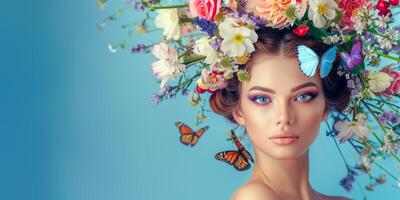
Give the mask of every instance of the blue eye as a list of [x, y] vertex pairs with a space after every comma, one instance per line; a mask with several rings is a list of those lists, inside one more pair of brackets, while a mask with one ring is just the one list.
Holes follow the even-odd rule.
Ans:
[[305, 94], [299, 94], [301, 95], [297, 96], [297, 100], [298, 99], [303, 102], [305, 102], [309, 101], [317, 95], [313, 94], [303, 93]]
[[262, 96], [254, 96], [256, 97], [252, 97], [251, 100], [259, 104], [265, 104], [269, 102], [270, 101], [268, 97]]

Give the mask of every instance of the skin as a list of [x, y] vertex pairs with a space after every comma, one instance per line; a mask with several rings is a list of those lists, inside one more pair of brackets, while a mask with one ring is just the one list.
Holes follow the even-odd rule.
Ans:
[[[309, 147], [314, 142], [320, 127], [320, 123], [326, 119], [329, 113], [325, 108], [325, 99], [321, 79], [317, 73], [312, 77], [308, 77], [301, 72], [296, 58], [289, 58], [282, 55], [257, 55], [250, 69], [250, 80], [241, 84], [239, 105], [232, 114], [237, 123], [245, 127], [250, 140], [253, 144], [255, 155], [254, 168], [248, 182], [233, 194], [232, 200], [257, 200], [280, 199], [289, 200], [347, 199], [342, 197], [327, 196], [314, 191], [309, 182]], [[281, 132], [289, 132], [299, 136], [295, 143], [287, 145], [277, 145], [268, 138]], [[267, 91], [262, 88], [269, 88], [275, 92]], [[294, 87], [298, 89], [293, 91]]]

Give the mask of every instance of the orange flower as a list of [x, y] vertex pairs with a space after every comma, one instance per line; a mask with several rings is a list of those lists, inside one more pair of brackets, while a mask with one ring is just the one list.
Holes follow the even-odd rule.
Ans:
[[267, 23], [267, 26], [270, 26], [274, 28], [282, 29], [288, 26], [291, 26], [297, 18], [301, 18], [304, 14], [308, 6], [307, 1], [295, 0], [248, 0], [248, 9], [256, 15], [261, 17], [265, 19]]

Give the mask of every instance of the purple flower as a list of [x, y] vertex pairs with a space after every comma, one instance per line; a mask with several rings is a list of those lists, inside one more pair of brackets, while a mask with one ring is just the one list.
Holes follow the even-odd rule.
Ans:
[[195, 17], [194, 20], [194, 24], [198, 26], [201, 30], [201, 31], [205, 32], [211, 37], [213, 37], [215, 34], [215, 30], [217, 29], [217, 25], [213, 22], [203, 18]]
[[240, 2], [240, 3], [238, 7], [238, 11], [242, 13], [246, 13], [247, 7], [247, 0], [243, 0], [241, 1]]
[[379, 117], [380, 122], [384, 124], [386, 124], [388, 122], [392, 123], [393, 125], [397, 125], [399, 122], [399, 118], [394, 111], [384, 111]]
[[133, 53], [144, 53], [147, 49], [147, 47], [146, 46], [142, 44], [139, 44], [135, 46], [131, 49], [132, 54]]
[[190, 90], [186, 89], [183, 89], [182, 91], [182, 95], [187, 96], [189, 94]]
[[372, 41], [376, 40], [376, 37], [372, 34], [367, 32], [367, 33], [364, 34], [365, 39], [367, 40], [371, 40]]
[[255, 15], [251, 13], [250, 12], [249, 17], [253, 23], [260, 27], [264, 27], [266, 24], [266, 23], [265, 19], [258, 16], [253, 16]]
[[151, 99], [153, 102], [153, 103], [158, 104], [160, 101], [160, 96], [158, 95], [153, 95], [152, 94]]
[[355, 176], [358, 175], [356, 172], [350, 169], [348, 169], [348, 174], [340, 181], [340, 185], [347, 191], [351, 191], [352, 187], [352, 184], [355, 180]]
[[221, 45], [223, 40], [219, 38], [214, 38], [216, 39], [211, 40], [210, 44], [214, 49], [218, 51]]
[[170, 87], [172, 86], [166, 85], [164, 87], [160, 89], [160, 92], [161, 94], [168, 93], [174, 88]]
[[234, 12], [226, 14], [230, 17], [237, 19], [241, 17], [242, 16], [241, 13], [237, 12]]
[[356, 87], [355, 86], [354, 80], [350, 79], [348, 80], [347, 81], [347, 87], [351, 89]]

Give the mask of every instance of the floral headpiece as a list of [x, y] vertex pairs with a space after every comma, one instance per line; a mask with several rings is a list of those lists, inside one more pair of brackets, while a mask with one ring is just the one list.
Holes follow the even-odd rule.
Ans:
[[[200, 108], [195, 125], [203, 123], [207, 117], [204, 112], [209, 112], [203, 92], [212, 93], [227, 86], [227, 81], [235, 76], [241, 81], [248, 81], [249, 73], [244, 69], [239, 69], [239, 66], [247, 63], [255, 49], [253, 44], [258, 41], [257, 28], [270, 27], [281, 30], [288, 29], [300, 37], [310, 36], [322, 43], [332, 46], [320, 60], [312, 50], [305, 46], [299, 46], [298, 56], [301, 69], [307, 76], [312, 76], [320, 62], [320, 74], [323, 79], [328, 73], [336, 73], [347, 78], [347, 87], [351, 92], [351, 103], [345, 111], [334, 116], [334, 122], [329, 127], [327, 135], [338, 138], [340, 142], [350, 144], [361, 157], [353, 167], [345, 161], [348, 173], [340, 183], [346, 190], [350, 190], [357, 170], [366, 173], [371, 180], [366, 189], [373, 190], [376, 185], [385, 182], [385, 177], [390, 176], [400, 187], [400, 179], [379, 164], [380, 159], [393, 158], [396, 164], [400, 164], [398, 153], [400, 146], [400, 123], [399, 119], [400, 79], [399, 66], [400, 58], [399, 27], [394, 24], [395, 12], [399, 4], [399, 0], [380, 1], [364, 0], [248, 0], [189, 0], [184, 4], [166, 5], [157, 0], [123, 0], [128, 6], [109, 16], [97, 26], [102, 30], [109, 21], [114, 21], [128, 8], [143, 12], [143, 19], [133, 24], [135, 26], [124, 25], [123, 28], [135, 27], [138, 32], [143, 34], [152, 32], [153, 28], [150, 22], [154, 21], [155, 28], [163, 31], [161, 41], [154, 44], [135, 44], [131, 49], [132, 53], [151, 53], [159, 60], [150, 65], [154, 75], [160, 82], [160, 91], [151, 98], [156, 103], [172, 98], [179, 94], [187, 95], [192, 106]], [[208, 127], [189, 137], [183, 134], [196, 133], [181, 122], [176, 122], [182, 135], [181, 141], [185, 144], [194, 144]], [[124, 48], [128, 45], [126, 39], [122, 42], [109, 45], [110, 52], [114, 52], [119, 48]], [[331, 71], [333, 62], [338, 54], [342, 63], [337, 71]], [[386, 175], [373, 175], [371, 165], [377, 165]], [[104, 10], [107, 0], [97, 0], [98, 5]], [[376, 129], [372, 129], [373, 123], [377, 124]], [[133, 37], [130, 30], [129, 38]], [[240, 146], [236, 138], [235, 143]]]

